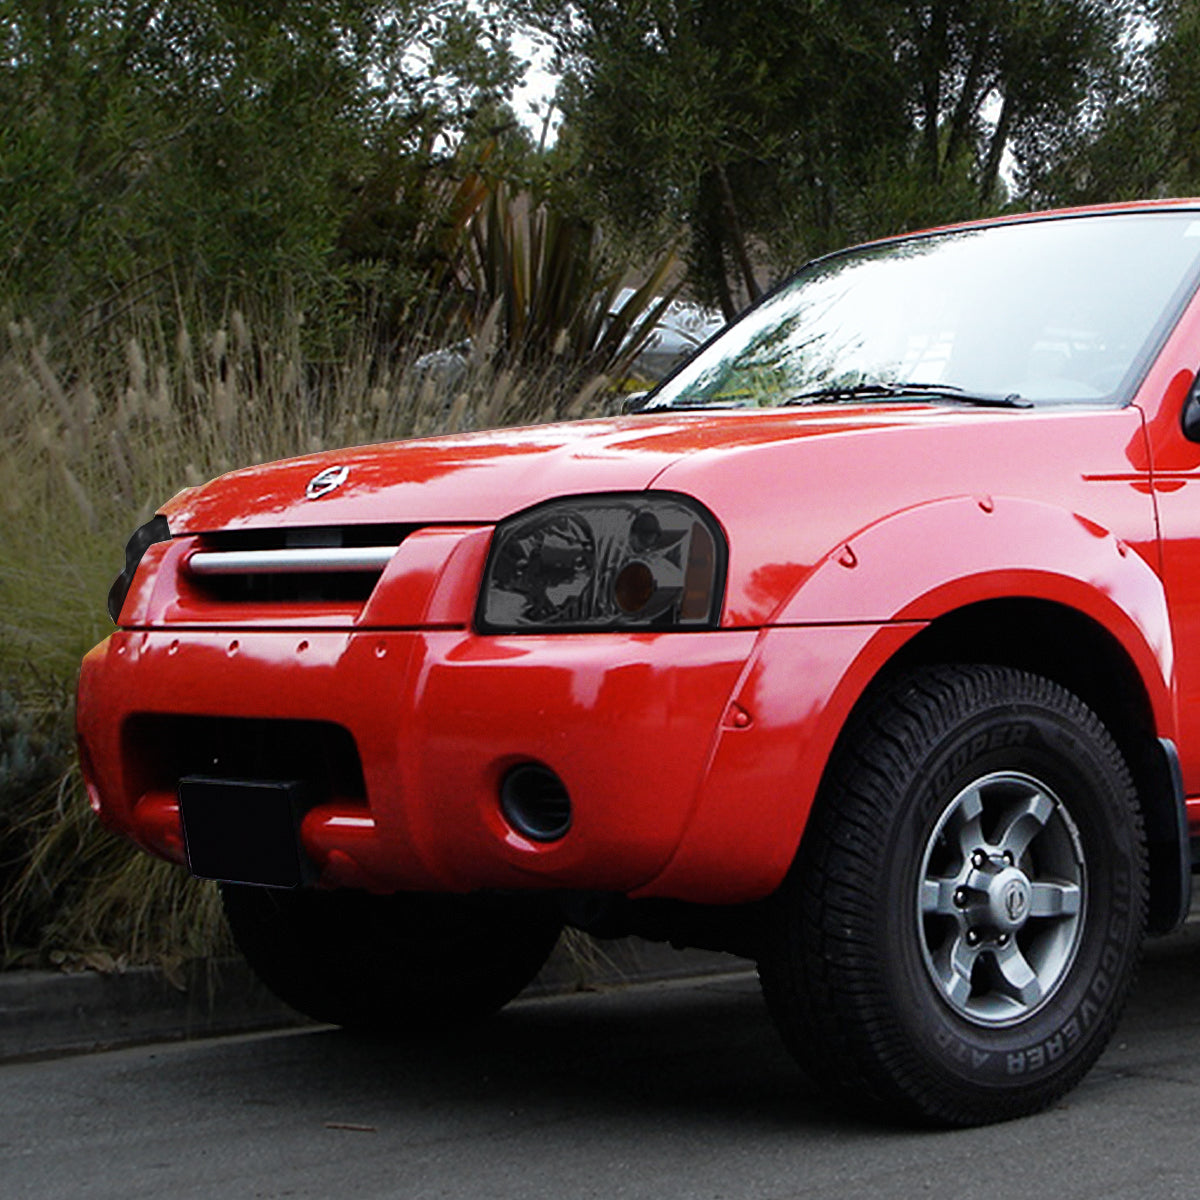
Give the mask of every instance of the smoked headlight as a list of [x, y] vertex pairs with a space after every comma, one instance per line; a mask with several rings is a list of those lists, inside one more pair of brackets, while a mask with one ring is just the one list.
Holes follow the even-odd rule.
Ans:
[[172, 537], [166, 516], [158, 515], [137, 529], [128, 540], [125, 551], [125, 567], [110, 588], [107, 601], [107, 609], [114, 623], [119, 624], [120, 614], [138, 566], [147, 549], [157, 542], [168, 540]]
[[476, 622], [482, 632], [555, 631], [614, 629], [696, 629], [716, 626], [719, 619], [727, 554], [724, 537], [714, 517], [694, 500], [671, 494], [640, 493], [563, 499], [546, 503], [503, 522], [497, 529], [485, 571]]

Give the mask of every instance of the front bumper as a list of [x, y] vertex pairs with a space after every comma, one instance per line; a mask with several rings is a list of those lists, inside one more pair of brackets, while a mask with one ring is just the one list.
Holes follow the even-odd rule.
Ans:
[[[483, 637], [462, 629], [372, 631], [193, 629], [120, 630], [86, 656], [80, 680], [78, 715], [81, 759], [92, 805], [106, 825], [160, 856], [184, 862], [172, 760], [144, 742], [158, 718], [231, 718], [269, 722], [322, 722], [347, 731], [361, 767], [361, 794], [328, 794], [302, 819], [301, 840], [324, 885], [393, 890], [469, 891], [482, 888], [565, 888], [656, 895], [653, 883], [681, 845], [722, 734], [740, 732], [731, 703], [760, 635], [755, 631]], [[531, 842], [506, 824], [498, 800], [501, 778], [522, 762], [543, 763], [564, 780], [574, 815], [569, 833], [553, 843]]]

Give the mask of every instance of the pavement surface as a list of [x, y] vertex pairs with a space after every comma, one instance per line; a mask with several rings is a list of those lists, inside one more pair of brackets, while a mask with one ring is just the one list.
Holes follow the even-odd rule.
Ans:
[[[195, 1038], [312, 1024], [266, 991], [241, 959], [192, 961], [169, 976], [156, 968], [142, 967], [112, 973], [33, 971], [0, 972], [0, 1062], [92, 1051], [151, 1042]], [[726, 972], [742, 961], [725, 954], [696, 950], [676, 951], [669, 946], [631, 938], [603, 943], [566, 935], [524, 994], [531, 998], [634, 983]]]
[[153, 1046], [0, 1066], [0, 1196], [7, 1200], [35, 1197], [380, 1197], [727, 1198], [741, 1200], [984, 1195], [990, 1200], [1195, 1197], [1200, 1100], [1200, 927], [1194, 924], [1150, 948], [1138, 989], [1110, 1050], [1080, 1087], [1056, 1107], [1040, 1116], [977, 1130], [932, 1133], [873, 1126], [834, 1112], [792, 1066], [767, 1019], [752, 974], [746, 971], [517, 1002], [483, 1031], [445, 1039], [367, 1040], [323, 1027]]

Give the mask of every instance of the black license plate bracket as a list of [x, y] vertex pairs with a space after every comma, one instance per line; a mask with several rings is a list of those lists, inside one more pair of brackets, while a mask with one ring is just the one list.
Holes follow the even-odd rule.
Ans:
[[310, 789], [301, 781], [223, 779], [204, 776], [189, 776], [180, 780], [178, 794], [189, 871], [199, 878], [279, 888], [296, 888], [312, 882], [315, 873], [301, 847], [300, 823], [311, 804]]

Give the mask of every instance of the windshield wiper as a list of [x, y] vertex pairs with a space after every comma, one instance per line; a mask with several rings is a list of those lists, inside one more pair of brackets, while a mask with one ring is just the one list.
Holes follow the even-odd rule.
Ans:
[[910, 382], [906, 383], [863, 383], [851, 385], [831, 385], [794, 395], [782, 403], [786, 406], [801, 405], [825, 401], [868, 399], [888, 400], [927, 397], [950, 400], [979, 407], [1031, 408], [1034, 404], [1017, 393], [1001, 394], [968, 391], [956, 385]]
[[644, 398], [631, 406], [624, 407], [622, 411], [626, 413], [659, 412], [686, 410], [730, 410], [751, 407], [745, 400], [694, 400], [682, 399], [666, 404], [646, 404]]

